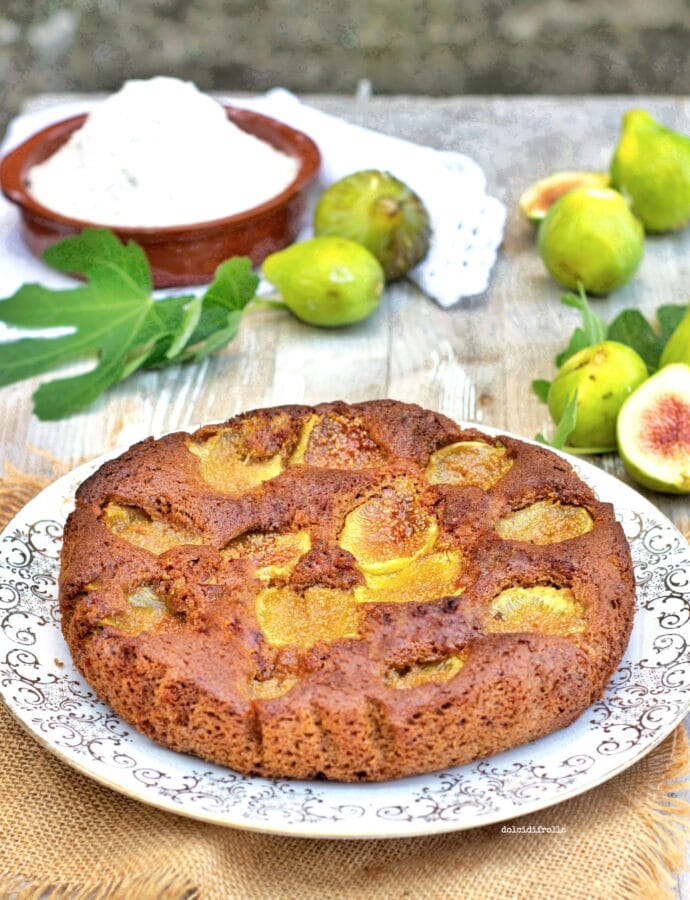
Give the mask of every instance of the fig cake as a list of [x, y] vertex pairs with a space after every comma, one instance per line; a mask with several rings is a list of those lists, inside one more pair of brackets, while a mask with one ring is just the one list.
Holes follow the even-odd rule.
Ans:
[[628, 544], [609, 504], [600, 501], [563, 458], [544, 448], [506, 436], [493, 437], [412, 404], [383, 400], [355, 404], [335, 403], [256, 410], [196, 431], [143, 441], [101, 467], [80, 486], [65, 531], [60, 577], [61, 626], [77, 667], [99, 696], [136, 729], [163, 745], [252, 775], [375, 782], [454, 766], [528, 742], [570, 724], [601, 694], [626, 648], [633, 619], [634, 580]]

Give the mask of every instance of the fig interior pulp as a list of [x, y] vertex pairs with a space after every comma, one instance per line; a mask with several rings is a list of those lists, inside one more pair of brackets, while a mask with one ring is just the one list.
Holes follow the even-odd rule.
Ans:
[[610, 180], [608, 173], [591, 171], [565, 171], [555, 173], [539, 180], [524, 191], [519, 200], [519, 209], [524, 217], [535, 223], [541, 221], [546, 215], [553, 204], [562, 196], [572, 190], [583, 187], [605, 188], [609, 186]]
[[617, 430], [619, 452], [628, 472], [640, 484], [650, 489], [669, 493], [690, 494], [690, 366], [679, 362], [663, 368], [645, 382], [627, 399], [619, 414]]

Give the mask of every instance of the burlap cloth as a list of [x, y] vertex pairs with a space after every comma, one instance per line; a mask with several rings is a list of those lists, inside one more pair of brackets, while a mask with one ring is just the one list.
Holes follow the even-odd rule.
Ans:
[[[684, 730], [680, 727], [645, 759], [601, 787], [547, 810], [511, 821], [510, 826], [560, 826], [564, 833], [502, 833], [501, 825], [433, 837], [370, 841], [323, 841], [275, 837], [208, 825], [160, 811], [130, 800], [78, 774], [44, 750], [0, 707], [0, 892], [3, 897], [163, 898], [455, 898], [630, 898], [675, 896], [675, 876], [683, 862], [690, 826], [690, 804], [674, 794], [690, 786], [690, 752]], [[0, 482], [0, 525], [46, 483], [14, 472]]]

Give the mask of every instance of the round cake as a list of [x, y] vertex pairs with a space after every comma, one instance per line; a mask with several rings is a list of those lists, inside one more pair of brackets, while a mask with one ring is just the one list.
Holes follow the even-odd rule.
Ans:
[[457, 765], [533, 740], [569, 724], [601, 694], [627, 644], [633, 618], [634, 580], [628, 546], [610, 505], [599, 501], [563, 458], [541, 447], [460, 427], [440, 414], [395, 401], [265, 408], [195, 431], [146, 440], [106, 464], [80, 486], [65, 532], [60, 578], [62, 628], [76, 665], [101, 698], [136, 729], [163, 745], [253, 775], [373, 782]]

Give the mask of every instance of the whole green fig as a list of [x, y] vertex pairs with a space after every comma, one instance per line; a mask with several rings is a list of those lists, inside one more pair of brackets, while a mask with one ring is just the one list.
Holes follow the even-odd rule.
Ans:
[[644, 231], [640, 221], [634, 217], [622, 195], [613, 190], [598, 188], [579, 188], [566, 193], [552, 206], [540, 226], [538, 236], [538, 248], [547, 270], [562, 286], [575, 290], [580, 282], [587, 293], [598, 295], [606, 294], [625, 284], [632, 276], [640, 264], [644, 249]]
[[630, 393], [646, 379], [648, 374], [646, 364], [635, 351], [626, 345], [612, 341], [605, 341], [578, 351], [564, 363], [550, 387], [547, 400], [550, 413], [557, 424], [566, 407], [577, 391], [576, 425], [567, 442], [575, 448], [613, 449], [616, 444], [616, 421], [619, 410]]
[[378, 261], [367, 249], [355, 242], [336, 237], [322, 236], [294, 244], [267, 257], [262, 266], [263, 275], [279, 290], [285, 304], [296, 317], [309, 324], [325, 327], [338, 327], [358, 322], [370, 315], [378, 307], [384, 287], [384, 273]]
[[314, 213], [314, 231], [317, 236], [332, 235], [352, 240], [365, 246], [380, 262], [388, 282], [400, 278], [424, 258], [429, 248], [431, 227], [429, 215], [420, 197], [404, 183], [390, 173], [377, 170], [363, 170], [344, 177], [327, 188], [319, 200]]
[[631, 199], [633, 212], [640, 218], [647, 232], [660, 232], [680, 229], [690, 221], [690, 138], [658, 124], [645, 110], [633, 109], [624, 114], [622, 133], [611, 164], [611, 184]]

